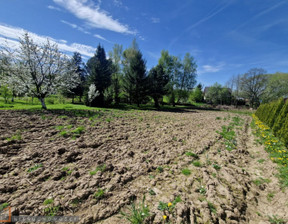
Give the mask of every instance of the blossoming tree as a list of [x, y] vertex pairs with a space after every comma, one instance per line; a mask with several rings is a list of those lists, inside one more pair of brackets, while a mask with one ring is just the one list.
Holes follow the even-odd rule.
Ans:
[[76, 67], [68, 57], [60, 52], [56, 43], [51, 43], [48, 39], [46, 43], [39, 45], [32, 40], [27, 33], [20, 40], [20, 46], [18, 49], [14, 50], [8, 47], [0, 49], [0, 57], [1, 63], [6, 75], [2, 78], [1, 82], [6, 83], [8, 86], [17, 84], [18, 93], [24, 93], [31, 96], [37, 97], [41, 103], [43, 109], [47, 109], [44, 98], [51, 94], [53, 94], [62, 89], [71, 89], [77, 86], [80, 80], [76, 72]]

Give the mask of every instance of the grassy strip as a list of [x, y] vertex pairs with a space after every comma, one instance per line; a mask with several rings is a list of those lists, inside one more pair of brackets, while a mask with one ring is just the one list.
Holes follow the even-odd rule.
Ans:
[[288, 151], [283, 142], [281, 142], [278, 138], [274, 136], [272, 130], [266, 125], [262, 122], [261, 122], [257, 116], [253, 114], [253, 120], [251, 124], [251, 126], [254, 130], [253, 134], [258, 137], [258, 142], [264, 145], [265, 149], [269, 154], [271, 160], [279, 165], [279, 173], [278, 177], [280, 181], [281, 186], [284, 187], [288, 187]]

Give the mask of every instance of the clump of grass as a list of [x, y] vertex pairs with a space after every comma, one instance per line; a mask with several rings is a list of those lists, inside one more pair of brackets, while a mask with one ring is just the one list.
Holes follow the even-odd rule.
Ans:
[[201, 167], [202, 165], [200, 161], [198, 160], [194, 161], [191, 163], [196, 167]]
[[106, 167], [106, 165], [104, 164], [102, 165], [101, 165], [97, 167], [96, 168], [94, 171], [90, 171], [90, 175], [95, 175], [98, 171], [103, 172], [105, 171]]
[[157, 168], [157, 172], [161, 173], [164, 172], [164, 168], [160, 166], [158, 167]]
[[140, 224], [144, 223], [145, 219], [149, 217], [150, 215], [150, 210], [148, 206], [146, 205], [145, 204], [145, 197], [144, 195], [142, 202], [137, 206], [133, 203], [131, 204], [131, 208], [129, 208], [129, 212], [127, 213], [120, 211], [120, 214], [123, 216], [120, 218], [126, 219], [129, 223], [134, 224]]
[[151, 196], [152, 196], [156, 195], [155, 191], [153, 189], [149, 189], [149, 191], [148, 191]]
[[270, 203], [275, 195], [274, 192], [271, 192], [267, 194], [267, 199]]
[[208, 204], [208, 205], [210, 212], [216, 214], [217, 212], [216, 207], [212, 202], [208, 201], [207, 200]]
[[221, 166], [216, 163], [215, 163], [212, 165], [215, 170], [219, 171], [221, 168]]
[[9, 203], [4, 203], [0, 205], [0, 211], [1, 211], [9, 206]]
[[97, 200], [102, 200], [100, 199], [104, 198], [105, 193], [105, 189], [98, 188], [100, 189], [96, 190], [98, 191], [94, 193], [93, 197]]
[[84, 126], [80, 126], [75, 129], [70, 132], [74, 134], [77, 135], [81, 135], [84, 131], [85, 130]]
[[191, 171], [187, 168], [183, 169], [182, 169], [181, 173], [182, 171], [182, 175], [183, 173], [186, 177], [187, 176], [191, 175]]
[[259, 186], [265, 183], [269, 183], [272, 181], [269, 179], [267, 179], [260, 177], [256, 179], [252, 182], [256, 185]]
[[198, 155], [194, 153], [189, 151], [190, 152], [186, 152], [185, 155], [191, 157], [196, 158], [194, 159], [199, 159], [199, 156]]
[[265, 162], [265, 159], [259, 159], [257, 162], [263, 164], [261, 163]]
[[60, 131], [64, 129], [64, 126], [56, 126], [56, 128], [55, 126], [56, 130]]
[[281, 218], [280, 218], [276, 215], [272, 215], [272, 217], [270, 216], [268, 216], [269, 221], [268, 219], [268, 221], [272, 224], [286, 224], [287, 222], [287, 220], [285, 220]]
[[287, 167], [283, 166], [279, 168], [279, 174], [276, 176], [279, 178], [281, 186], [284, 187], [288, 187], [288, 165]]
[[54, 200], [52, 199], [46, 199], [43, 203], [44, 205], [48, 205], [53, 204]]
[[205, 187], [204, 187], [202, 184], [198, 190], [200, 194], [205, 195], [207, 191]]
[[61, 206], [51, 206], [53, 207], [48, 207], [44, 209], [44, 211], [45, 215], [49, 216], [53, 216], [52, 217], [57, 215], [59, 211], [60, 207]]
[[16, 135], [10, 136], [12, 137], [5, 139], [10, 142], [10, 141], [17, 140], [21, 140], [22, 138], [21, 133], [19, 130], [14, 134]]
[[221, 120], [221, 117], [216, 117], [216, 120]]
[[27, 170], [28, 173], [30, 173], [44, 166], [41, 164], [37, 164]]
[[66, 138], [70, 136], [69, 135], [68, 132], [64, 130], [65, 131], [61, 131], [60, 134], [61, 136]]

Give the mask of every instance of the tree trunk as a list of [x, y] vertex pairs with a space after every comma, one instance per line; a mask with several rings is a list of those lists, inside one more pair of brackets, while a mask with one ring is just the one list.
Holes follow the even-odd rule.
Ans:
[[154, 104], [155, 108], [159, 109], [157, 108], [159, 108], [159, 102], [157, 97], [154, 97]]
[[43, 109], [47, 110], [46, 104], [45, 103], [44, 98], [40, 97], [39, 100], [41, 102], [42, 108]]

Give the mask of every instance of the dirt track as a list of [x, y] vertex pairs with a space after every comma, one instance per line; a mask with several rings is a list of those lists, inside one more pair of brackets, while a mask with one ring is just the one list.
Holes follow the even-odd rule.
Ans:
[[[72, 113], [60, 112], [33, 113], [10, 111], [0, 111], [0, 204], [9, 203], [15, 215], [48, 215], [52, 211], [54, 215], [76, 215], [81, 217], [81, 223], [126, 223], [123, 219], [119, 220], [119, 211], [127, 211], [131, 201], [140, 202], [145, 193], [151, 216], [147, 223], [163, 223], [163, 212], [156, 209], [160, 201], [167, 203], [172, 201], [177, 197], [181, 197], [181, 202], [177, 203], [174, 212], [169, 216], [171, 223], [270, 223], [268, 216], [276, 215], [288, 220], [287, 193], [280, 190], [276, 176], [277, 169], [261, 146], [256, 145], [250, 127], [251, 118], [230, 113], [192, 110], [183, 112], [111, 111], [99, 111], [89, 118], [76, 116]], [[241, 125], [235, 127], [237, 148], [229, 152], [225, 148], [224, 140], [217, 132], [223, 125], [228, 126], [236, 115], [242, 118]], [[189, 169], [192, 173], [187, 176], [181, 173], [183, 169]], [[99, 189], [103, 190], [101, 197], [95, 196]], [[186, 154], [194, 152], [194, 157]], [[265, 180], [260, 183], [255, 180]], [[46, 199], [52, 199], [49, 204]], [[258, 162], [261, 158], [265, 161]]]

